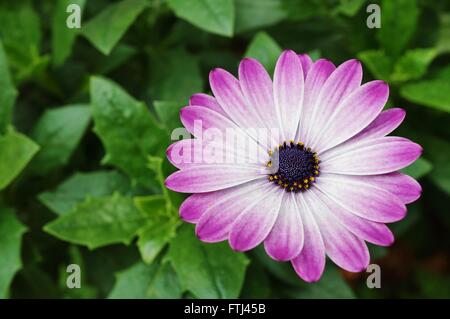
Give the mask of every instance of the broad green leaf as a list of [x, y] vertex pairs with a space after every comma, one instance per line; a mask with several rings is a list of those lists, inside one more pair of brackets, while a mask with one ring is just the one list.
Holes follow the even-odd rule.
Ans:
[[56, 65], [62, 64], [71, 53], [73, 43], [80, 30], [79, 28], [69, 28], [67, 25], [67, 19], [71, 13], [67, 11], [68, 6], [72, 4], [79, 6], [81, 15], [83, 12], [86, 0], [58, 0], [54, 8], [52, 23], [52, 51], [53, 63]]
[[173, 129], [178, 127], [182, 127], [182, 125], [179, 116], [180, 109], [183, 104], [175, 102], [169, 101], [154, 101], [153, 104], [155, 111], [159, 118], [164, 124], [168, 129]]
[[338, 298], [351, 299], [356, 298], [351, 288], [347, 284], [340, 274], [336, 267], [332, 266], [327, 266], [320, 280], [315, 283], [307, 284], [304, 289], [301, 290], [292, 294], [292, 297], [296, 298], [305, 299], [333, 299]]
[[400, 82], [417, 79], [423, 76], [426, 72], [429, 65], [436, 56], [438, 52], [434, 49], [415, 49], [406, 52], [396, 63], [393, 72], [390, 79], [394, 82]]
[[270, 74], [272, 74], [275, 67], [276, 62], [282, 50], [280, 46], [265, 32], [258, 32], [252, 40], [247, 49], [245, 53], [245, 57], [251, 57], [256, 59], [263, 64]]
[[233, 35], [233, 29], [235, 16], [234, 1], [232, 0], [167, 0], [169, 7], [174, 11], [175, 15], [206, 31], [217, 34], [230, 37]]
[[148, 5], [148, 1], [144, 0], [124, 0], [109, 5], [96, 16], [87, 22], [82, 27], [82, 34], [99, 50], [107, 56], [136, 18]]
[[287, 15], [286, 11], [284, 10], [282, 0], [260, 0], [256, 1], [250, 0], [234, 0], [236, 9], [236, 19], [235, 28], [237, 33], [269, 26], [273, 25], [283, 20]]
[[197, 59], [183, 50], [177, 50], [173, 51], [168, 51], [154, 52], [151, 57], [151, 86], [150, 91], [154, 100], [173, 101], [178, 103], [178, 109], [183, 106], [186, 106], [190, 95], [203, 91], [203, 80], [199, 64]]
[[170, 245], [169, 251], [166, 257], [171, 263], [179, 277], [181, 285], [184, 289], [188, 290], [194, 294], [197, 298], [237, 298], [242, 287], [248, 260], [244, 254], [232, 251], [227, 243], [207, 244], [203, 243], [195, 236], [193, 227], [186, 226], [179, 229], [177, 237], [173, 239]]
[[161, 264], [153, 278], [146, 293], [147, 298], [160, 299], [171, 299], [180, 298], [183, 292], [178, 279], [177, 275], [174, 270], [170, 263], [166, 262]]
[[39, 149], [39, 146], [25, 136], [17, 132], [12, 131], [0, 137], [0, 190], [4, 189], [16, 176], [20, 174]]
[[47, 110], [40, 118], [33, 129], [31, 136], [41, 147], [41, 150], [32, 163], [32, 168], [35, 173], [39, 175], [44, 175], [53, 169], [66, 165], [75, 149], [80, 141], [89, 123], [91, 118], [89, 105], [70, 105], [62, 107]]
[[147, 290], [155, 275], [158, 268], [158, 264], [148, 265], [141, 262], [139, 262], [129, 268], [119, 272], [116, 275], [116, 282], [108, 298], [113, 299], [142, 299], [146, 298]]
[[106, 74], [113, 71], [120, 66], [134, 55], [135, 55], [137, 51], [135, 47], [125, 44], [120, 43], [112, 50], [107, 59], [102, 58], [96, 65], [97, 72], [100, 74]]
[[17, 94], [17, 90], [16, 90], [10, 75], [7, 60], [1, 39], [0, 40], [0, 103], [0, 134], [6, 131], [7, 126], [11, 124], [13, 111], [13, 107], [16, 99]]
[[8, 298], [9, 287], [16, 272], [22, 267], [21, 256], [21, 251], [22, 235], [26, 232], [26, 228], [17, 218], [13, 210], [9, 208], [0, 207], [0, 250], [1, 254], [0, 263], [0, 298]]
[[42, 193], [38, 196], [40, 201], [55, 213], [59, 215], [67, 213], [78, 203], [83, 201], [87, 196], [98, 197], [114, 194], [112, 193], [117, 192], [124, 194], [128, 192], [130, 188], [130, 184], [128, 178], [115, 171], [93, 171], [95, 172], [83, 173], [76, 173], [70, 177], [57, 187], [55, 190]]
[[384, 80], [385, 81], [389, 81], [392, 70], [394, 64], [391, 58], [387, 56], [383, 51], [371, 50], [358, 53], [358, 57], [370, 71], [376, 79]]
[[111, 196], [93, 198], [89, 198], [75, 206], [69, 213], [62, 215], [44, 227], [45, 231], [60, 239], [74, 243], [84, 245], [91, 249], [115, 243], [120, 243], [129, 244], [146, 219], [135, 207], [132, 198], [124, 197], [116, 193]]
[[394, 1], [390, 0], [383, 0], [381, 3], [381, 27], [378, 31], [378, 41], [385, 50], [387, 54], [396, 57], [400, 55], [410, 40], [416, 29], [418, 17], [420, 12], [416, 0], [398, 0]]
[[127, 173], [133, 181], [150, 188], [155, 187], [154, 175], [147, 167], [147, 158], [149, 154], [159, 154], [163, 152], [169, 136], [159, 125], [150, 113], [145, 104], [136, 100], [113, 82], [99, 77], [92, 77], [90, 89], [93, 121], [94, 120], [94, 132], [99, 136], [106, 150], [106, 155], [102, 163], [113, 165]]
[[426, 80], [414, 83], [407, 84], [401, 87], [400, 93], [402, 97], [412, 102], [416, 103], [433, 108], [437, 110], [446, 112], [450, 113], [450, 79], [435, 79], [433, 80]]
[[423, 158], [418, 158], [414, 163], [407, 167], [403, 169], [402, 168], [402, 172], [416, 179], [419, 179], [429, 173], [432, 169], [432, 164], [427, 160]]
[[40, 44], [42, 35], [39, 16], [31, 1], [27, 0], [21, 1], [0, 1], [0, 20], [3, 24], [0, 30], [0, 34], [8, 59], [9, 66], [14, 70], [14, 79], [19, 83], [33, 76], [41, 73], [48, 63], [48, 56], [40, 56]]

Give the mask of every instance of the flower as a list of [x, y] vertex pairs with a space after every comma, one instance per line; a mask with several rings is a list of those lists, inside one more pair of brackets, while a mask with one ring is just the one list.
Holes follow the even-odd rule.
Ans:
[[[386, 224], [398, 221], [405, 217], [407, 205], [420, 197], [421, 187], [414, 179], [397, 171], [415, 161], [422, 152], [421, 146], [403, 137], [386, 136], [399, 126], [405, 116], [405, 110], [394, 108], [382, 111], [389, 94], [388, 84], [377, 80], [362, 84], [362, 67], [358, 60], [349, 60], [336, 67], [330, 61], [323, 59], [313, 62], [310, 57], [287, 50], [278, 59], [272, 80], [262, 65], [254, 59], [244, 58], [239, 65], [239, 80], [223, 69], [213, 69], [210, 74], [210, 86], [215, 97], [197, 93], [190, 98], [190, 105], [180, 111], [181, 122], [196, 139], [185, 139], [172, 144], [167, 151], [168, 160], [180, 170], [166, 178], [166, 187], [177, 192], [194, 193], [184, 201], [180, 208], [180, 215], [183, 220], [196, 224], [196, 234], [204, 242], [215, 242], [227, 240], [235, 251], [247, 251], [262, 243], [268, 255], [277, 261], [290, 261], [297, 274], [307, 282], [319, 281], [324, 269], [326, 256], [341, 268], [351, 272], [360, 272], [368, 266], [370, 258], [366, 242], [384, 246], [391, 245], [395, 239]], [[247, 138], [247, 147], [229, 147], [210, 136], [224, 136], [232, 129], [236, 136]], [[261, 138], [254, 128], [278, 130], [279, 134]], [[214, 154], [199, 161], [191, 159], [210, 152]], [[224, 161], [223, 156], [231, 154], [236, 162]], [[192, 160], [179, 161], [180, 156]], [[257, 149], [253, 153], [247, 149]]]

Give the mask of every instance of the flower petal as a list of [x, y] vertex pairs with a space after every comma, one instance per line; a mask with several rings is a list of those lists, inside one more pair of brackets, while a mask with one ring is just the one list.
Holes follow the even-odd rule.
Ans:
[[[257, 60], [250, 58], [244, 58], [239, 65], [239, 82], [244, 96], [252, 108], [256, 110], [264, 125], [267, 129], [279, 128], [278, 115], [274, 106], [273, 87], [272, 81], [269, 75], [263, 66]], [[272, 141], [272, 143], [279, 143], [278, 138], [276, 141]]]
[[319, 176], [315, 185], [320, 191], [338, 203], [347, 210], [354, 214], [363, 218], [377, 222], [386, 223], [393, 222], [403, 219], [406, 213], [406, 208], [399, 198], [386, 190], [377, 187], [369, 183], [365, 183], [363, 179], [353, 176], [334, 174], [328, 174], [324, 173]]
[[318, 96], [315, 97], [316, 101], [314, 108], [313, 114], [310, 120], [311, 122], [307, 133], [308, 145], [316, 144], [318, 138], [337, 107], [348, 95], [360, 86], [362, 78], [362, 70], [361, 63], [356, 60], [350, 60], [343, 63], [339, 66], [333, 72], [327, 79], [323, 85]]
[[395, 171], [405, 167], [414, 162], [422, 154], [422, 147], [405, 138], [388, 136], [389, 137], [376, 138], [362, 141], [349, 146], [337, 147], [323, 154], [319, 154], [321, 161], [321, 172], [346, 174], [357, 175], [375, 175], [387, 173]]
[[307, 133], [313, 126], [312, 118], [316, 111], [316, 102], [323, 85], [335, 68], [334, 64], [327, 60], [323, 59], [320, 59], [311, 66], [306, 78], [305, 83], [304, 99], [298, 128], [297, 132], [296, 141], [301, 141], [308, 145], [311, 143], [308, 139]]
[[291, 260], [299, 254], [303, 246], [303, 227], [299, 209], [297, 205], [295, 197], [298, 194], [292, 193], [285, 194], [278, 217], [270, 233], [264, 242], [264, 246], [267, 253], [270, 256], [274, 259], [280, 261], [284, 261]]
[[226, 114], [215, 98], [209, 95], [201, 93], [199, 93], [191, 96], [189, 101], [189, 105], [192, 106], [203, 106], [211, 109], [225, 116], [226, 116]]
[[290, 140], [295, 138], [296, 131], [299, 121], [301, 108], [303, 101], [304, 80], [301, 62], [296, 53], [290, 50], [285, 50], [280, 56], [277, 62], [274, 73], [274, 100], [282, 125], [283, 136], [285, 140]]
[[342, 225], [336, 217], [316, 194], [315, 192], [305, 192], [304, 200], [311, 209], [319, 227], [324, 242], [326, 253], [335, 264], [344, 269], [351, 272], [360, 272], [367, 268], [370, 260], [368, 249], [364, 241], [353, 234]]
[[273, 185], [268, 184], [266, 188], [262, 190], [264, 196], [259, 196], [257, 201], [237, 218], [233, 224], [229, 237], [230, 244], [233, 249], [239, 251], [246, 251], [255, 247], [265, 240], [272, 228], [277, 218], [280, 208], [282, 199], [285, 192], [278, 188], [274, 188]]
[[355, 90], [336, 107], [334, 113], [327, 122], [329, 124], [317, 135], [317, 140], [310, 147], [318, 151], [322, 152], [335, 146], [347, 140], [362, 130], [374, 120], [381, 111], [387, 101], [389, 93], [388, 85], [382, 81], [373, 81], [365, 84]]
[[304, 242], [302, 250], [298, 256], [291, 260], [291, 264], [298, 275], [304, 280], [308, 282], [314, 282], [319, 280], [325, 268], [325, 248], [319, 228], [311, 212], [311, 207], [307, 206], [302, 196], [297, 196], [297, 202], [300, 210], [303, 223], [304, 233]]
[[193, 193], [198, 193], [209, 192], [227, 188], [242, 184], [246, 182], [265, 177], [258, 166], [242, 166], [228, 165], [211, 165], [204, 164], [189, 167], [183, 170], [178, 171], [170, 175], [165, 181], [166, 187], [176, 192]]
[[266, 179], [259, 179], [253, 181], [229, 188], [211, 192], [193, 194], [186, 198], [180, 206], [179, 211], [180, 217], [187, 222], [197, 224], [200, 218], [213, 204], [218, 202], [235, 194], [240, 194], [244, 191], [249, 191], [253, 189], [257, 188], [266, 183]]
[[210, 201], [207, 207], [204, 207], [204, 212], [199, 219], [196, 228], [196, 234], [202, 241], [209, 242], [215, 242], [222, 241], [227, 239], [232, 226], [237, 217], [245, 211], [249, 207], [253, 205], [256, 201], [260, 201], [267, 194], [261, 190], [267, 187], [267, 181], [264, 179], [250, 182], [246, 184], [237, 186], [227, 190], [219, 191], [222, 193], [215, 197], [214, 201]]
[[383, 246], [390, 246], [394, 241], [394, 237], [392, 233], [385, 224], [371, 221], [360, 217], [350, 212], [333, 200], [321, 192], [316, 187], [310, 190], [317, 195], [330, 210], [343, 226], [355, 235], [371, 243]]
[[[255, 129], [265, 127], [258, 114], [257, 109], [250, 106], [243, 95], [239, 81], [230, 73], [222, 69], [217, 68], [211, 71], [209, 76], [211, 88], [217, 100], [224, 111], [232, 121], [242, 128]], [[257, 140], [257, 136], [254, 132], [249, 131], [250, 135]]]
[[308, 54], [298, 54], [298, 57], [302, 66], [303, 73], [304, 75], [304, 79], [306, 79], [307, 75], [313, 64], [314, 63], [311, 58]]

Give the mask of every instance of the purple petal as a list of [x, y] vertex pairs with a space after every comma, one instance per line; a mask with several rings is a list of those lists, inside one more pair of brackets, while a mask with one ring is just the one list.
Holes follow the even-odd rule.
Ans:
[[249, 181], [255, 180], [260, 178], [264, 178], [258, 166], [246, 166], [242, 165], [238, 166], [234, 165], [209, 165], [205, 164], [203, 165], [192, 166], [182, 170], [178, 171], [170, 175], [165, 181], [166, 187], [176, 192], [193, 193], [198, 193], [209, 192], [227, 188], [242, 184]]
[[367, 268], [370, 260], [368, 249], [364, 241], [347, 230], [323, 202], [320, 197], [316, 196], [316, 192], [306, 192], [304, 198], [306, 203], [314, 213], [314, 217], [319, 227], [324, 242], [326, 253], [335, 264], [344, 269], [351, 272], [360, 272]]
[[308, 140], [311, 144], [310, 145], [315, 144], [318, 138], [337, 107], [348, 95], [354, 91], [360, 86], [362, 78], [362, 70], [361, 63], [356, 60], [349, 60], [337, 67], [335, 71], [331, 74], [323, 85], [319, 95], [315, 97], [316, 101], [313, 114], [307, 135]]
[[257, 201], [236, 219], [229, 235], [229, 241], [232, 248], [238, 251], [246, 251], [255, 247], [265, 240], [272, 228], [277, 218], [283, 196], [285, 192], [278, 188], [274, 188], [273, 185], [268, 184], [264, 190], [264, 194], [258, 197]]
[[305, 82], [304, 100], [301, 112], [300, 120], [296, 138], [296, 141], [301, 141], [310, 146], [310, 142], [306, 133], [313, 127], [313, 123], [312, 119], [316, 109], [315, 104], [323, 85], [335, 69], [335, 66], [329, 61], [324, 59], [320, 59], [312, 65], [310, 70], [307, 75]]
[[291, 260], [291, 264], [298, 275], [304, 280], [308, 282], [315, 282], [319, 280], [324, 270], [325, 264], [325, 248], [319, 228], [310, 210], [311, 208], [307, 206], [302, 196], [297, 196], [297, 202], [302, 214], [301, 214], [303, 223], [304, 233], [304, 242], [302, 250], [298, 256]]
[[279, 113], [279, 117], [283, 125], [282, 129], [285, 140], [289, 140], [294, 139], [300, 116], [300, 112], [303, 101], [304, 80], [302, 66], [298, 57], [295, 52], [288, 50], [282, 53], [279, 58], [276, 65], [274, 75], [274, 99], [276, 108]]
[[350, 147], [345, 146], [341, 147], [337, 147], [323, 154], [319, 154], [321, 161], [321, 172], [358, 175], [375, 175], [387, 173], [395, 171], [405, 167], [414, 162], [422, 154], [422, 147], [405, 138], [388, 136], [386, 137], [365, 140], [355, 144]]
[[317, 136], [318, 140], [313, 144], [310, 147], [321, 152], [331, 148], [347, 140], [365, 128], [378, 116], [387, 101], [389, 93], [388, 85], [382, 81], [373, 81], [365, 84], [354, 91], [340, 104], [336, 108], [332, 116], [328, 122], [328, 126]]
[[267, 253], [270, 256], [274, 259], [280, 261], [287, 261], [292, 259], [299, 254], [303, 246], [303, 227], [299, 209], [297, 205], [295, 197], [298, 194], [290, 193], [285, 195], [280, 210], [278, 217], [270, 233], [264, 242], [264, 246]]
[[308, 54], [298, 54], [298, 57], [302, 66], [303, 73], [304, 75], [304, 79], [306, 79], [307, 75], [313, 64], [314, 63], [311, 58]]
[[209, 95], [201, 93], [199, 93], [191, 96], [189, 101], [189, 105], [192, 106], [201, 106], [209, 108], [225, 116], [226, 116], [226, 114], [215, 98]]
[[365, 182], [357, 176], [353, 176], [334, 174], [328, 174], [324, 173], [319, 176], [315, 185], [318, 189], [350, 212], [363, 218], [377, 222], [386, 223], [393, 222], [403, 219], [406, 213], [406, 208], [399, 198], [386, 190], [377, 187], [371, 184]]

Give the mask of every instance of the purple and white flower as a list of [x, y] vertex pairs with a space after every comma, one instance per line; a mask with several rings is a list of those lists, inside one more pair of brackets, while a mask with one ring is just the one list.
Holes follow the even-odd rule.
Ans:
[[[298, 275], [306, 281], [311, 282], [319, 280], [324, 270], [326, 255], [341, 268], [351, 272], [360, 272], [368, 266], [370, 258], [366, 242], [384, 246], [391, 245], [395, 239], [386, 224], [398, 221], [405, 217], [407, 204], [417, 200], [421, 193], [421, 187], [414, 179], [397, 171], [409, 165], [419, 157], [422, 151], [421, 146], [405, 138], [387, 135], [397, 128], [405, 118], [405, 111], [395, 107], [382, 112], [389, 95], [388, 85], [382, 81], [373, 81], [362, 84], [362, 67], [358, 60], [349, 60], [336, 67], [330, 61], [323, 59], [313, 62], [310, 57], [287, 50], [278, 59], [272, 80], [262, 65], [254, 59], [244, 58], [239, 65], [239, 80], [223, 69], [214, 69], [210, 74], [210, 84], [214, 97], [204, 94], [196, 94], [191, 97], [189, 105], [181, 110], [181, 122], [195, 138], [178, 141], [170, 146], [167, 153], [168, 159], [180, 170], [167, 177], [166, 186], [171, 190], [193, 194], [184, 201], [180, 208], [181, 219], [196, 224], [196, 234], [204, 242], [215, 242], [227, 240], [235, 251], [247, 251], [262, 243], [268, 255], [277, 261], [290, 261]], [[202, 149], [214, 147], [222, 155], [231, 154], [239, 161], [179, 161], [174, 159], [181, 153], [192, 155], [195, 144]], [[223, 135], [230, 129], [248, 141], [246, 148], [232, 147], [206, 139], [202, 134], [211, 129]], [[261, 139], [253, 129], [277, 130], [280, 134]], [[201, 123], [201, 129], [194, 129], [197, 123]], [[248, 153], [247, 148], [258, 151]]]

